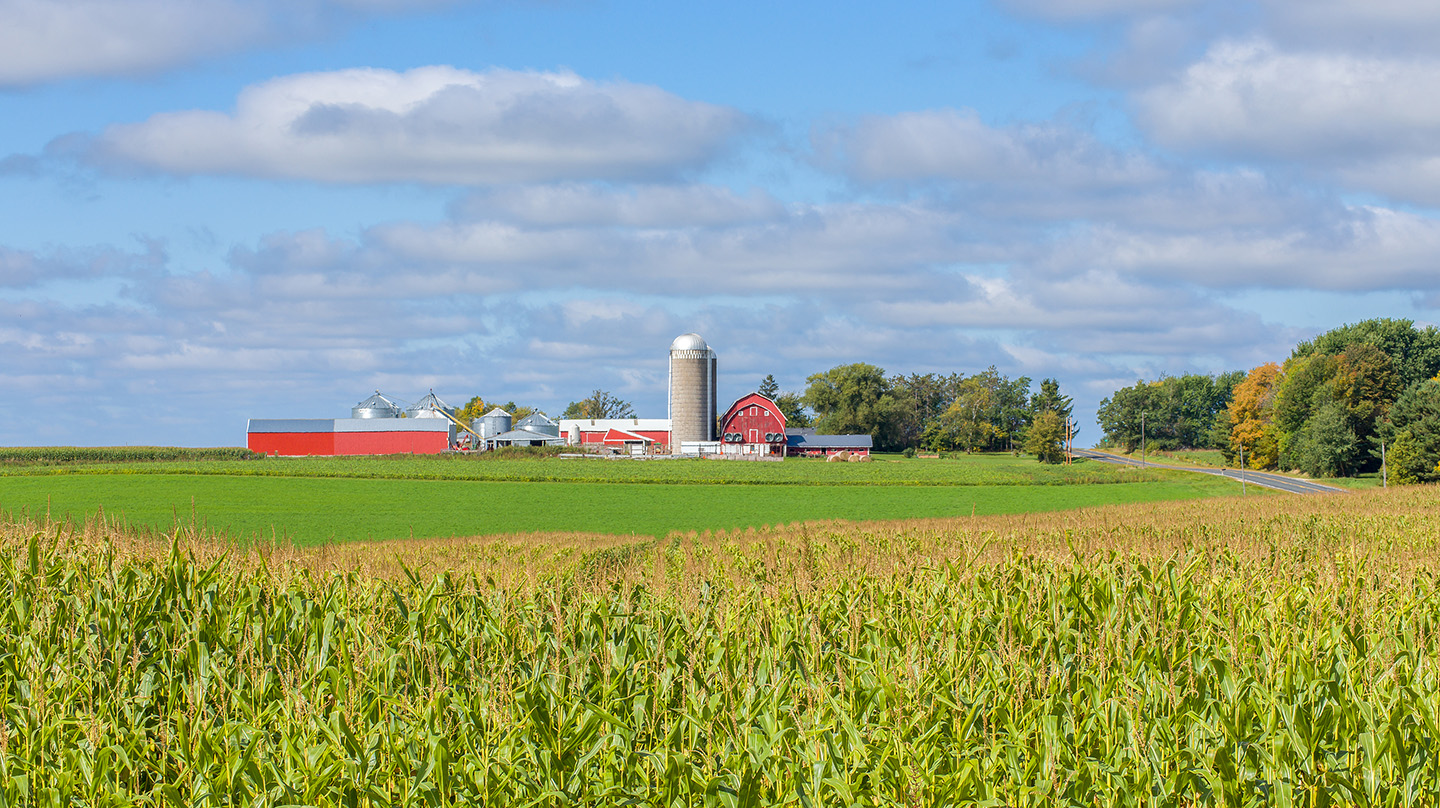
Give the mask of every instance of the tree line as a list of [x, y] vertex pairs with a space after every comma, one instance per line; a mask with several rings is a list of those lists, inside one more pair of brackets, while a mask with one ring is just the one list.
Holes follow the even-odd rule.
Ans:
[[1301, 471], [1316, 476], [1334, 477], [1376, 472], [1382, 465], [1396, 482], [1440, 481], [1440, 331], [1433, 326], [1417, 328], [1411, 320], [1377, 318], [1339, 327], [1296, 346], [1284, 363], [1268, 362], [1243, 373], [1239, 371], [1212, 377], [1192, 375], [1138, 383], [1103, 400], [1097, 416], [1108, 442], [1133, 450], [1140, 442], [1140, 416], [1145, 416], [1145, 441], [1158, 448], [1216, 448], [1233, 464], [1243, 455], [1247, 468]]
[[851, 363], [809, 376], [804, 394], [781, 393], [789, 403], [802, 405], [799, 420], [786, 413], [790, 425], [810, 418], [804, 408], [814, 412], [813, 427], [824, 434], [869, 434], [880, 452], [914, 449], [933, 451], [1025, 451], [1046, 462], [1060, 462], [1067, 429], [1073, 434], [1071, 397], [1062, 395], [1057, 380], [1044, 378], [1036, 391], [1030, 377], [1009, 378], [993, 367], [968, 377], [960, 373], [887, 375], [883, 369], [866, 363]]

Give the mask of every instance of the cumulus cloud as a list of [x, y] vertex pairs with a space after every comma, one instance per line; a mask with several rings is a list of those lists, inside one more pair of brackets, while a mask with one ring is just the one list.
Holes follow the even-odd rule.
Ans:
[[863, 182], [949, 180], [983, 183], [1012, 183], [1071, 188], [1101, 188], [1134, 186], [1156, 181], [1164, 172], [1143, 154], [1118, 152], [1102, 145], [1087, 135], [1059, 125], [1027, 125], [1003, 129], [987, 126], [973, 110], [941, 109], [862, 118], [852, 125], [819, 131], [812, 140], [820, 162]]
[[319, 33], [357, 14], [392, 13], [443, 5], [446, 0], [187, 0], [0, 0], [0, 86], [21, 86], [75, 77], [137, 74], [186, 63], [274, 39]]
[[234, 112], [190, 111], [159, 114], [142, 123], [111, 126], [93, 138], [57, 141], [52, 150], [72, 151], [95, 166], [118, 171], [135, 170], [184, 175], [211, 174], [305, 179], [337, 183], [411, 182], [437, 184], [475, 184], [540, 180], [669, 178], [706, 165], [723, 155], [750, 123], [733, 109], [682, 99], [655, 87], [621, 82], [596, 82], [568, 72], [470, 71], [434, 65], [400, 72], [370, 68], [292, 75], [248, 87], [239, 95]]
[[651, 185], [609, 188], [588, 184], [565, 183], [545, 185], [507, 186], [473, 192], [452, 208], [458, 219], [504, 221], [540, 226], [579, 225], [649, 227], [701, 227], [750, 223], [780, 219], [785, 215], [784, 206], [770, 194], [757, 190], [742, 196], [726, 188], [701, 185]]
[[1386, 59], [1329, 53], [1285, 53], [1262, 39], [1217, 42], [1202, 61], [1190, 66], [1178, 79], [1141, 92], [1135, 100], [1140, 121], [1150, 133], [1166, 145], [1246, 157], [1292, 160], [1312, 159], [1332, 163], [1401, 151], [1431, 151], [1440, 132], [1440, 96], [1433, 91], [1440, 83], [1440, 59]]

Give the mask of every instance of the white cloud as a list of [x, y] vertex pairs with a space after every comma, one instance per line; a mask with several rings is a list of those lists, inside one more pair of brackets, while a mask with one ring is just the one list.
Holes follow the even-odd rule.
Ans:
[[1057, 125], [1030, 125], [1001, 129], [987, 126], [973, 110], [941, 109], [863, 118], [853, 125], [817, 132], [813, 139], [820, 161], [864, 182], [946, 180], [1055, 186], [1074, 189], [1135, 186], [1156, 181], [1163, 176], [1162, 170], [1142, 154], [1115, 152], [1085, 134]]
[[682, 99], [655, 87], [621, 82], [595, 82], [568, 72], [469, 71], [434, 65], [400, 72], [370, 68], [292, 75], [248, 87], [240, 94], [233, 115], [209, 110], [159, 114], [142, 123], [112, 126], [78, 147], [83, 158], [107, 169], [154, 171], [180, 175], [215, 174], [304, 179], [338, 183], [411, 182], [438, 184], [474, 184], [536, 180], [668, 178], [707, 165], [722, 155], [749, 122], [733, 109]]
[[68, 77], [145, 71], [182, 62], [261, 37], [270, 27], [269, 12], [265, 5], [231, 0], [188, 0], [179, 3], [168, 0], [0, 0], [0, 85], [21, 85]]
[[763, 191], [753, 191], [743, 197], [725, 188], [700, 185], [649, 185], [616, 189], [604, 188], [589, 184], [567, 183], [555, 185], [508, 186], [474, 192], [455, 206], [456, 217], [465, 220], [491, 220], [542, 226], [574, 225], [650, 227], [700, 227], [751, 223], [782, 218], [786, 211], [780, 202]]
[[1264, 40], [1224, 41], [1213, 46], [1202, 61], [1190, 66], [1179, 79], [1139, 93], [1136, 102], [1140, 122], [1160, 141], [1174, 147], [1241, 156], [1294, 161], [1316, 160], [1328, 163], [1345, 163], [1398, 151], [1433, 151], [1440, 132], [1440, 59], [1385, 59], [1329, 53], [1285, 53]]
[[149, 0], [0, 0], [0, 86], [22, 86], [76, 77], [138, 74], [192, 62], [278, 39], [318, 35], [358, 15], [402, 12], [449, 4], [449, 0]]

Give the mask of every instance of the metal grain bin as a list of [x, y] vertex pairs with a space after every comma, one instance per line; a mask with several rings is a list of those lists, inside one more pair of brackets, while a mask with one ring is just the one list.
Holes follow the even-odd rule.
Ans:
[[435, 395], [432, 389], [429, 394], [406, 411], [407, 416], [411, 418], [444, 418], [446, 413], [454, 414], [455, 410], [447, 405]]
[[478, 418], [472, 420], [471, 425], [483, 438], [491, 438], [512, 430], [512, 418], [511, 414], [498, 407]]
[[351, 417], [359, 419], [384, 418], [400, 418], [403, 410], [399, 405], [385, 397], [377, 390], [375, 394], [353, 407], [351, 411]]

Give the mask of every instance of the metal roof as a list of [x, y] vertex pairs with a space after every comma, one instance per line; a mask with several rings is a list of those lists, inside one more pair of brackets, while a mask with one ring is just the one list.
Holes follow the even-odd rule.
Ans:
[[511, 414], [498, 406], [484, 415], [484, 417], [499, 416], [510, 417]]
[[398, 404], [390, 400], [384, 396], [377, 390], [373, 395], [356, 405], [356, 408], [373, 409], [392, 409], [398, 412], [401, 408]]
[[524, 429], [516, 429], [487, 439], [499, 443], [521, 441], [540, 441], [552, 443], [562, 443], [562, 439], [555, 435], [546, 434]]
[[787, 434], [787, 445], [792, 448], [809, 449], [829, 449], [872, 448], [873, 442], [871, 435], [809, 435]]
[[334, 431], [335, 419], [248, 419], [247, 424], [247, 433], [328, 433]]
[[452, 422], [447, 419], [435, 418], [394, 418], [372, 419], [352, 418], [348, 419], [334, 419], [334, 432], [446, 432], [455, 428]]

